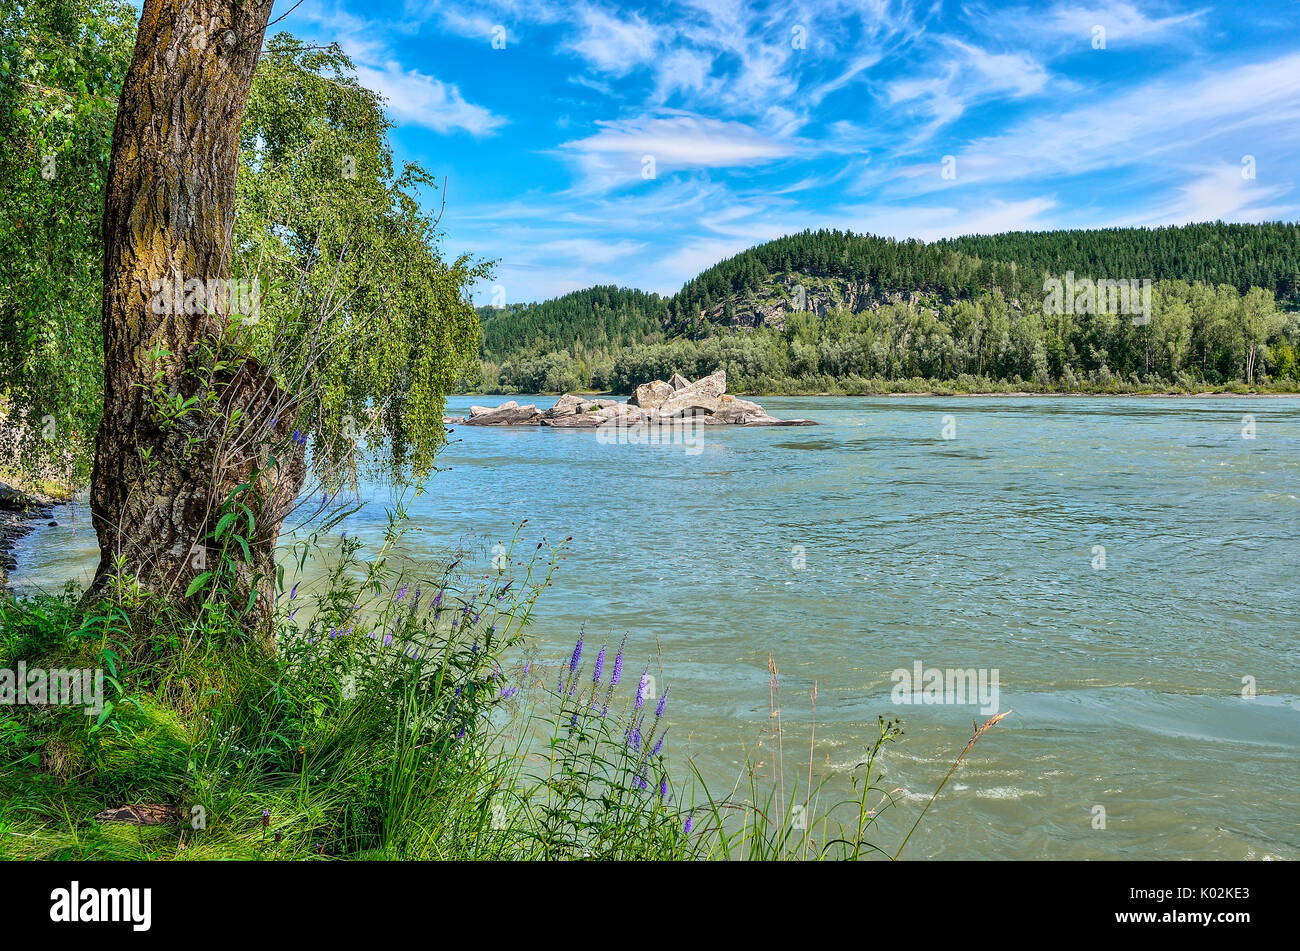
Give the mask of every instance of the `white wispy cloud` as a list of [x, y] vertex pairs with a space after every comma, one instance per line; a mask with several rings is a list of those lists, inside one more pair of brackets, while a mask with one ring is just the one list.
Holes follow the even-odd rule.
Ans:
[[[447, 82], [417, 68], [404, 65], [393, 53], [392, 34], [417, 32], [424, 19], [418, 16], [406, 18], [396, 24], [376, 21], [351, 11], [338, 0], [316, 0], [294, 11], [300, 22], [285, 22], [289, 28], [300, 29], [300, 23], [309, 24], [322, 39], [337, 43], [355, 61], [358, 80], [384, 97], [395, 120], [446, 134], [463, 131], [475, 136], [491, 135], [507, 123], [507, 119], [478, 104], [468, 101], [457, 84]], [[480, 31], [487, 24], [480, 18], [454, 11], [450, 14], [469, 29]], [[485, 48], [490, 42], [490, 31], [481, 33]]]
[[[1212, 140], [1222, 140], [1226, 149], [1238, 149], [1237, 157], [1285, 141], [1300, 142], [1300, 53], [1272, 60], [1150, 81], [1135, 88], [1090, 95], [1085, 104], [1011, 121], [1005, 131], [976, 139], [955, 151], [958, 185], [970, 186], [1022, 181], [1031, 175], [1039, 180], [1151, 164], [1171, 171], [1186, 163], [1182, 156]], [[862, 185], [884, 185], [891, 175], [911, 192], [922, 193], [951, 186], [939, 177], [937, 156], [932, 163], [900, 167], [888, 173], [864, 178]]]
[[995, 99], [1017, 99], [1039, 94], [1049, 84], [1050, 76], [1046, 68], [1031, 55], [1022, 51], [998, 53], [955, 38], [945, 37], [934, 41], [947, 54], [934, 57], [940, 65], [938, 71], [932, 75], [897, 80], [886, 86], [890, 105], [913, 104], [918, 113], [929, 120], [927, 125], [913, 133], [909, 140], [912, 145], [929, 138], [941, 128], [961, 118], [972, 105]]
[[753, 166], [789, 157], [797, 151], [796, 145], [786, 140], [775, 139], [746, 124], [678, 112], [642, 116], [626, 119], [597, 121], [598, 131], [590, 136], [564, 143], [559, 148], [574, 160], [591, 188], [608, 188], [642, 179], [648, 159], [652, 160], [655, 176], [683, 170]]
[[569, 46], [573, 51], [603, 72], [620, 76], [639, 66], [654, 61], [660, 41], [660, 31], [637, 13], [622, 18], [588, 3], [576, 8], [577, 22]]
[[446, 134], [459, 130], [478, 136], [492, 134], [508, 121], [484, 107], [466, 101], [458, 87], [412, 69], [405, 69], [395, 61], [390, 61], [376, 67], [358, 64], [355, 71], [363, 85], [380, 93], [388, 102], [391, 112], [397, 120]]
[[1031, 17], [1044, 32], [1065, 38], [1077, 40], [1082, 47], [1091, 48], [1094, 27], [1104, 27], [1107, 49], [1114, 45], [1148, 45], [1186, 38], [1189, 30], [1200, 26], [1207, 11], [1203, 9], [1164, 16], [1149, 16], [1131, 3], [1117, 0], [1109, 3], [1078, 4], [1058, 3], [1045, 12], [1028, 8], [1012, 12], [1007, 19]]
[[1287, 185], [1272, 185], [1244, 176], [1242, 164], [1223, 163], [1212, 167], [1187, 170], [1188, 182], [1177, 187], [1174, 198], [1160, 200], [1156, 206], [1139, 211], [1132, 223], [1145, 225], [1180, 224], [1213, 220], [1256, 222], [1282, 219], [1297, 214], [1297, 205], [1274, 203], [1290, 189]]

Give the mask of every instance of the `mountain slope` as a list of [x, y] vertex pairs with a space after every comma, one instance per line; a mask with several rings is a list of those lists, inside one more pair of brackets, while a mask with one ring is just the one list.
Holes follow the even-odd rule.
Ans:
[[[540, 304], [484, 314], [484, 388], [501, 391], [626, 390], [633, 384], [679, 371], [693, 378], [723, 367], [737, 392], [867, 392], [919, 386], [918, 380], [960, 381], [966, 389], [1189, 389], [1263, 384], [1300, 389], [1300, 227], [1294, 224], [1234, 225], [1216, 223], [1173, 228], [1009, 233], [927, 243], [834, 231], [806, 231], [751, 248], [700, 273], [670, 299], [612, 287], [595, 288]], [[1056, 306], [1044, 299], [1045, 280], [1068, 273], [1080, 280], [1134, 281], [1132, 300], [1107, 301], [1106, 292]]]

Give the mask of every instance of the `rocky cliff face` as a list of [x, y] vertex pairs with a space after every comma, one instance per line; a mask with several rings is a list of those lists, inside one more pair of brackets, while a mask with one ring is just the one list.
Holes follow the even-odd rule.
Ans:
[[[918, 292], [886, 291], [873, 285], [834, 278], [788, 274], [777, 278], [757, 294], [732, 298], [701, 312], [700, 316], [707, 319], [714, 325], [734, 329], [750, 329], [770, 327], [779, 331], [784, 329], [786, 321], [793, 312], [806, 311], [822, 316], [841, 308], [852, 312], [875, 311], [888, 304], [927, 304], [926, 296]], [[931, 313], [938, 317], [938, 308], [930, 306]]]
[[530, 425], [558, 428], [596, 428], [608, 425], [670, 425], [689, 421], [707, 425], [771, 426], [778, 425], [816, 425], [812, 420], [782, 420], [771, 416], [757, 403], [737, 398], [726, 393], [726, 375], [723, 369], [692, 382], [676, 373], [669, 382], [658, 380], [639, 385], [627, 402], [604, 399], [589, 399], [573, 394], [565, 394], [549, 409], [541, 412], [532, 404], [521, 406], [513, 399], [494, 408], [472, 405], [469, 416], [449, 418], [444, 422], [472, 426], [507, 426]]

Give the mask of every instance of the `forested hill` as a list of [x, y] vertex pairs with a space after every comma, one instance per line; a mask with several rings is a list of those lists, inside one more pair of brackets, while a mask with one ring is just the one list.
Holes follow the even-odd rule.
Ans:
[[936, 246], [949, 248], [985, 259], [1016, 262], [1020, 265], [1059, 274], [1067, 270], [1095, 277], [1173, 279], [1232, 285], [1243, 293], [1253, 286], [1273, 291], [1278, 300], [1300, 301], [1300, 223], [1233, 224], [1216, 222], [1146, 229], [1118, 228], [1040, 232], [1017, 232], [963, 237], [936, 242]]
[[1044, 273], [1108, 279], [1173, 280], [1231, 285], [1243, 293], [1253, 286], [1272, 291], [1279, 300], [1300, 301], [1300, 225], [1291, 222], [1247, 225], [1218, 222], [1166, 228], [1120, 228], [1091, 231], [1016, 232], [936, 241], [898, 240], [835, 230], [807, 231], [773, 240], [718, 263], [686, 283], [670, 304], [674, 325], [683, 332], [698, 332], [701, 316], [715, 310], [729, 323], [724, 310], [732, 299], [754, 295], [777, 276], [790, 273], [840, 279], [853, 285], [867, 285], [881, 294], [921, 292], [951, 299], [976, 296], [983, 290], [1000, 288], [1006, 297], [1019, 298], [1023, 292], [1039, 295]]
[[571, 347], [576, 343], [595, 349], [615, 348], [648, 341], [662, 335], [667, 302], [657, 294], [605, 285], [574, 292], [542, 303], [518, 304], [503, 308], [479, 307], [483, 358], [501, 359], [520, 352], [540, 352]]
[[[1245, 385], [1300, 386], [1300, 224], [1239, 225], [1219, 222], [1168, 228], [1006, 233], [925, 243], [826, 230], [789, 235], [744, 251], [701, 272], [671, 298], [606, 285], [538, 304], [481, 310], [483, 378], [473, 385], [493, 392], [552, 392], [585, 389], [623, 391], [638, 382], [679, 371], [692, 377], [724, 366], [739, 389], [751, 392], [873, 392], [932, 381], [959, 381], [970, 390], [1028, 386], [1041, 389], [1194, 388]], [[1078, 278], [1148, 285], [1144, 317], [1131, 311], [1045, 306], [1044, 280], [1071, 272]]]

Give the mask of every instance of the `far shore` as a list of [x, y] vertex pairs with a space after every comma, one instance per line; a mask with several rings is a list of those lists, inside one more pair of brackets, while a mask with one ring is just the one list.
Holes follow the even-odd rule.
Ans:
[[[1208, 391], [1200, 392], [1172, 391], [1130, 392], [1069, 391], [976, 391], [936, 390], [916, 391], [896, 390], [852, 394], [823, 392], [776, 392], [742, 391], [734, 394], [746, 398], [832, 398], [923, 397], [1112, 397], [1154, 398], [1300, 398], [1300, 390], [1281, 392], [1258, 392]], [[498, 397], [560, 397], [561, 393], [526, 393], [521, 392], [472, 392], [452, 394], [457, 398]], [[625, 399], [628, 395], [613, 392], [575, 390], [576, 395]]]

